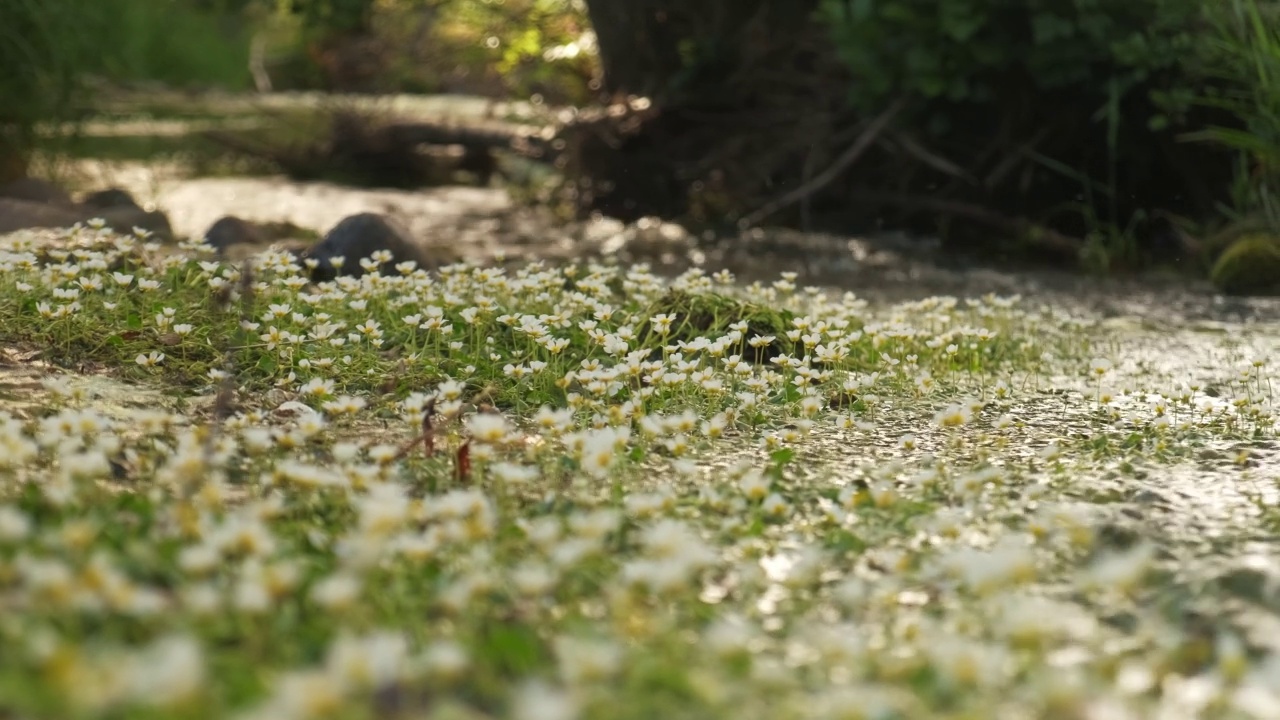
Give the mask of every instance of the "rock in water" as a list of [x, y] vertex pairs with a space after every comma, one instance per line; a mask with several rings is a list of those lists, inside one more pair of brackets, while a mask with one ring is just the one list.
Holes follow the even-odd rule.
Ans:
[[[310, 232], [287, 222], [256, 222], [229, 215], [220, 218], [212, 224], [203, 236], [204, 242], [218, 250], [223, 250], [237, 244], [264, 244], [284, 239], [305, 237]], [[311, 232], [310, 237], [314, 238], [315, 234]]]
[[10, 198], [0, 198], [0, 235], [25, 228], [56, 228], [69, 227], [86, 219], [83, 213], [73, 206], [58, 206], [35, 201]]
[[257, 225], [234, 216], [225, 216], [215, 221], [204, 234], [203, 239], [204, 243], [221, 252], [235, 245], [246, 244], [259, 244], [266, 241], [265, 235]]
[[123, 234], [129, 234], [135, 227], [150, 231], [155, 239], [165, 241], [172, 239], [172, 230], [166, 215], [158, 211], [148, 212], [136, 206], [121, 206], [106, 208], [91, 207], [82, 205], [62, 205], [0, 197], [0, 234], [27, 228], [63, 228], [99, 218], [105, 221], [105, 225]]
[[0, 186], [0, 197], [3, 197], [64, 207], [70, 206], [74, 204], [70, 195], [62, 188], [57, 185], [47, 181], [35, 178], [21, 178]]
[[[384, 250], [391, 252], [392, 260], [381, 265], [381, 272], [388, 275], [396, 273], [394, 266], [400, 262], [415, 261], [418, 268], [435, 269], [430, 254], [398, 222], [377, 213], [361, 213], [343, 219], [303, 255], [305, 260], [316, 260], [316, 265], [312, 272], [313, 279], [317, 281], [329, 280], [339, 275], [358, 277], [365, 272], [359, 260], [370, 257], [375, 251]], [[337, 257], [344, 258], [339, 267], [335, 267], [332, 260]]]
[[121, 208], [128, 207], [141, 209], [131, 194], [121, 188], [110, 188], [87, 194], [82, 201], [82, 205], [94, 208]]
[[167, 216], [161, 211], [148, 211], [139, 205], [131, 194], [121, 188], [110, 188], [85, 195], [79, 206], [87, 219], [102, 218], [107, 226], [122, 234], [131, 233], [135, 227], [151, 232], [152, 239], [165, 242], [173, 240], [173, 232]]

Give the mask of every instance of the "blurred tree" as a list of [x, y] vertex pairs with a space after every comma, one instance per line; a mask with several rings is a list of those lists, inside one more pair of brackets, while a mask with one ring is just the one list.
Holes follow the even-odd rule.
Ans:
[[814, 0], [586, 0], [589, 17], [597, 36], [605, 90], [611, 93], [666, 96], [675, 93], [693, 97], [715, 87], [747, 66], [789, 43], [799, 48], [809, 44], [807, 38], [813, 27], [812, 16], [819, 3]]
[[[338, 33], [367, 33], [372, 29], [376, 0], [284, 0], [290, 12], [302, 16], [306, 25], [310, 27]], [[403, 0], [400, 4], [407, 4], [413, 0]]]
[[0, 183], [25, 175], [35, 127], [40, 121], [65, 119], [71, 115], [80, 73], [88, 64], [93, 35], [87, 24], [80, 21], [76, 0], [7, 0], [3, 20], [0, 24], [0, 96]]

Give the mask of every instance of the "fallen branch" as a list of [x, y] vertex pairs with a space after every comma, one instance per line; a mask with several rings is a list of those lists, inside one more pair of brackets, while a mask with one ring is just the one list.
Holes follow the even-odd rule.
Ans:
[[744, 229], [755, 225], [765, 218], [787, 207], [807, 198], [836, 179], [855, 162], [879, 137], [888, 125], [902, 110], [906, 105], [906, 98], [899, 98], [871, 122], [852, 145], [824, 171], [799, 187], [772, 201], [741, 219], [739, 225]]
[[1023, 218], [1011, 218], [984, 207], [958, 201], [918, 196], [868, 192], [859, 192], [854, 197], [855, 201], [873, 204], [893, 205], [912, 210], [925, 211], [947, 216], [959, 216], [989, 226], [1016, 236], [1036, 248], [1071, 257], [1077, 256], [1085, 245], [1082, 240], [1066, 235]]
[[[896, 142], [901, 149], [927, 166], [940, 172], [962, 180], [971, 185], [978, 185], [978, 179], [955, 163], [927, 149], [912, 137], [904, 133], [894, 132], [889, 140]], [[883, 139], [882, 143], [888, 141]]]

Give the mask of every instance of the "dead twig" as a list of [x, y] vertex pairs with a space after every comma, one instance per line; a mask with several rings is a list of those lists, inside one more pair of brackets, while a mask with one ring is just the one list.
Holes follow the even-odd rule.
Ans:
[[763, 207], [745, 216], [740, 222], [740, 226], [744, 228], [754, 226], [767, 217], [810, 196], [836, 179], [855, 162], [878, 138], [892, 120], [903, 110], [907, 103], [905, 98], [899, 98], [868, 124], [856, 141], [824, 171], [799, 187], [770, 202]]
[[890, 138], [907, 153], [929, 167], [940, 172], [959, 179], [971, 185], [977, 185], [979, 181], [976, 177], [955, 163], [931, 151], [907, 134], [894, 132]]
[[[460, 417], [462, 410], [457, 410], [435, 421], [435, 411], [437, 404], [437, 398], [432, 397], [427, 403], [423, 410], [422, 431], [402, 446], [394, 458], [397, 462], [408, 456], [420, 444], [423, 448], [425, 456], [429, 458], [434, 456], [435, 448], [435, 436], [437, 428]], [[494, 387], [487, 387], [472, 397], [471, 404], [481, 412], [490, 412], [494, 409], [486, 402], [492, 398]]]
[[433, 457], [435, 448], [435, 431], [436, 427], [452, 420], [459, 414], [455, 412], [443, 418], [439, 424], [435, 423], [434, 419], [436, 404], [436, 398], [431, 398], [423, 409], [422, 432], [404, 444], [394, 458], [395, 462], [401, 460], [408, 456], [415, 448], [421, 445], [427, 458]]
[[1016, 168], [1019, 162], [1025, 160], [1043, 141], [1049, 135], [1050, 129], [1046, 127], [1037, 132], [1034, 136], [1015, 151], [1006, 156], [987, 176], [984, 181], [985, 188], [991, 189], [999, 185], [1012, 170]]
[[[236, 380], [236, 346], [229, 345], [224, 348], [223, 359], [223, 376], [219, 382], [212, 410], [212, 422], [207, 430], [202, 449], [206, 468], [212, 468], [218, 438], [223, 433], [225, 420], [235, 413]], [[252, 262], [247, 258], [243, 263], [239, 280], [240, 300], [238, 332], [243, 334], [245, 322], [251, 320], [253, 315], [254, 291]], [[225, 303], [229, 304], [231, 296], [229, 290], [225, 297]], [[186, 493], [194, 492], [194, 488], [185, 485]]]

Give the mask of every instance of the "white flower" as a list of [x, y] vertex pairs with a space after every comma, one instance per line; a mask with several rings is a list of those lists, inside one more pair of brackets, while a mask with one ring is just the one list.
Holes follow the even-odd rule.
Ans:
[[499, 444], [505, 440], [510, 430], [507, 421], [502, 415], [495, 413], [477, 413], [469, 418], [467, 424], [468, 431], [472, 438], [480, 443]]
[[361, 589], [361, 584], [358, 578], [350, 574], [340, 572], [322, 579], [313, 586], [311, 592], [311, 599], [319, 605], [329, 609], [337, 609], [350, 606], [359, 596]]
[[1014, 584], [1031, 580], [1036, 576], [1036, 560], [1033, 547], [1025, 538], [1018, 536], [1004, 536], [989, 550], [980, 550], [972, 548], [962, 548], [954, 551], [944, 560], [953, 572], [975, 592], [986, 593]]
[[179, 552], [178, 561], [179, 567], [187, 573], [196, 574], [205, 574], [216, 568], [222, 559], [221, 554], [217, 548], [206, 543], [185, 547]]
[[341, 687], [357, 689], [378, 689], [388, 686], [401, 678], [405, 671], [408, 648], [407, 642], [401, 634], [389, 631], [381, 631], [359, 638], [341, 634], [329, 648], [326, 663], [329, 674]]
[[555, 572], [547, 566], [540, 563], [526, 563], [512, 570], [510, 576], [513, 586], [522, 594], [528, 596], [538, 596], [547, 593], [555, 586], [557, 579]]
[[1149, 543], [1140, 543], [1130, 549], [1105, 556], [1086, 569], [1083, 576], [1083, 583], [1087, 588], [1103, 590], [1130, 591], [1143, 579], [1151, 567], [1154, 556], [1154, 546]]
[[491, 466], [490, 470], [494, 476], [509, 484], [523, 484], [532, 482], [538, 478], [539, 472], [538, 467], [505, 462], [499, 462]]
[[31, 528], [31, 520], [17, 508], [9, 505], [0, 505], [0, 541], [12, 542], [21, 540], [27, 536]]
[[460, 675], [469, 666], [469, 658], [465, 649], [460, 645], [451, 641], [440, 641], [432, 644], [422, 653], [419, 659], [419, 664], [423, 671], [432, 676], [448, 678]]
[[575, 720], [579, 714], [578, 704], [571, 695], [540, 681], [530, 681], [516, 691], [511, 701], [511, 717], [515, 720]]
[[618, 511], [611, 509], [601, 509], [590, 512], [573, 514], [569, 518], [569, 526], [573, 532], [584, 538], [591, 539], [600, 539], [612, 532], [617, 530], [621, 521], [621, 516]]
[[754, 501], [759, 501], [764, 499], [768, 495], [771, 484], [770, 480], [766, 478], [763, 472], [757, 469], [752, 469], [745, 473], [739, 482], [739, 488], [748, 499]]
[[790, 506], [785, 499], [776, 493], [772, 493], [762, 502], [761, 507], [762, 511], [767, 515], [774, 517], [782, 517], [789, 513]]
[[596, 478], [603, 478], [612, 466], [616, 455], [616, 443], [615, 436], [609, 431], [597, 431], [588, 435], [584, 441], [582, 451], [581, 466], [584, 472]]
[[559, 660], [562, 679], [571, 686], [603, 679], [617, 672], [622, 662], [622, 649], [616, 644], [608, 641], [561, 637], [555, 640], [555, 651]]
[[137, 700], [145, 704], [156, 706], [167, 706], [189, 699], [202, 689], [205, 678], [205, 665], [200, 646], [195, 639], [183, 636], [171, 636], [158, 639], [134, 657], [130, 669], [131, 694]]

